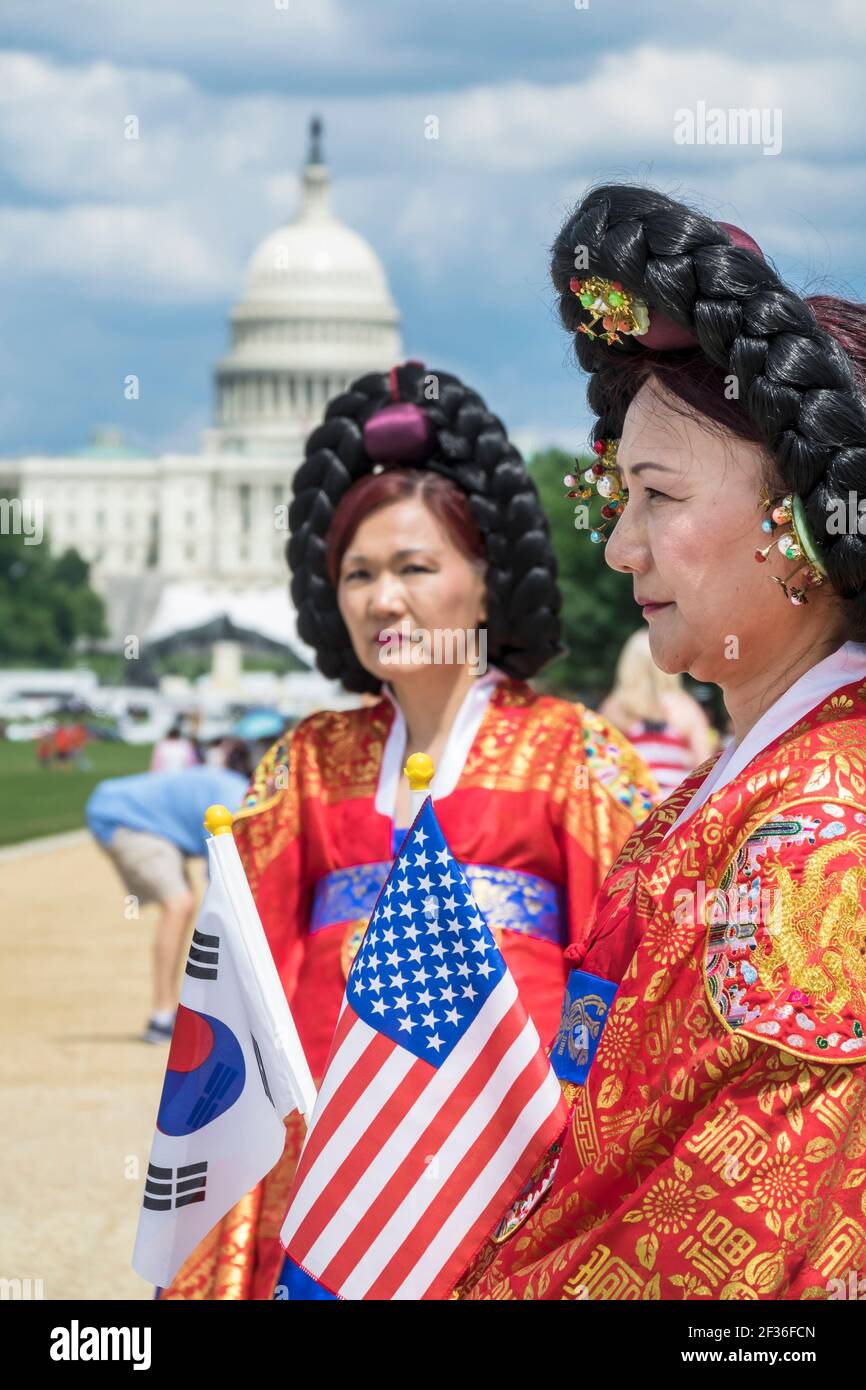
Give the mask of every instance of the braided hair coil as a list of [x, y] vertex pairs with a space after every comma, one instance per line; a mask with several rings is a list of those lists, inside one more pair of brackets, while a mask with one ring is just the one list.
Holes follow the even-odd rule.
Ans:
[[[591, 190], [566, 220], [552, 248], [551, 272], [563, 324], [574, 335], [577, 360], [590, 377], [586, 398], [597, 419], [595, 438], [620, 436], [627, 407], [640, 381], [651, 372], [652, 353], [631, 337], [613, 346], [580, 332], [582, 307], [569, 287], [578, 247], [585, 253], [582, 272], [617, 280], [673, 322], [691, 330], [703, 355], [737, 382], [742, 409], [773, 459], [785, 489], [800, 495], [812, 533], [819, 543], [833, 589], [850, 603], [851, 635], [866, 638], [866, 535], [836, 533], [829, 521], [852, 492], [866, 499], [866, 400], [859, 371], [839, 342], [820, 324], [810, 304], [787, 286], [768, 262], [753, 252], [735, 245], [722, 225], [654, 189], [609, 183]], [[622, 371], [636, 353], [647, 356], [646, 373]]]
[[[373, 470], [375, 462], [363, 445], [366, 421], [393, 401], [392, 384], [395, 380], [401, 401], [414, 403], [428, 414], [434, 431], [434, 449], [421, 466], [452, 480], [464, 491], [485, 544], [488, 613], [486, 622], [488, 659], [512, 675], [526, 680], [560, 652], [560, 597], [548, 523], [533, 482], [517, 449], [510, 443], [501, 420], [489, 411], [481, 397], [449, 373], [428, 371], [421, 363], [407, 363], [390, 374], [372, 373], [355, 380], [347, 391], [329, 401], [323, 422], [308, 436], [304, 460], [294, 476], [287, 555], [292, 574], [291, 592], [298, 616], [298, 635], [314, 649], [320, 672], [352, 691], [378, 693], [382, 683], [359, 662], [341, 616], [327, 567], [327, 536], [338, 503], [352, 485]], [[436, 399], [428, 399], [429, 383], [436, 382]]]

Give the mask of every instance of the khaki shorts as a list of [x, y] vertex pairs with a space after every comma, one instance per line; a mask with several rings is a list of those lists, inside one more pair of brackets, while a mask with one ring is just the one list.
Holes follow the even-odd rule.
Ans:
[[190, 886], [184, 853], [171, 842], [157, 835], [121, 827], [115, 831], [108, 846], [102, 846], [113, 862], [130, 894], [135, 896], [141, 905], [154, 901], [163, 903], [184, 893]]

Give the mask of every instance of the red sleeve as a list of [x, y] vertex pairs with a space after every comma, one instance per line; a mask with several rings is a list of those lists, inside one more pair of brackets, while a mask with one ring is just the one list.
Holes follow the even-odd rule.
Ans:
[[283, 739], [273, 746], [256, 770], [248, 797], [234, 820], [233, 830], [247, 876], [287, 998], [291, 1001], [304, 952], [311, 907], [311, 887], [305, 869], [304, 843], [301, 828], [301, 785], [306, 747], [306, 731], [303, 723], [296, 728], [290, 741]]
[[603, 719], [592, 711], [577, 705], [578, 719], [569, 753], [570, 784], [565, 802], [561, 834], [566, 871], [570, 952], [586, 945], [596, 896], [611, 867], [630, 836], [645, 818], [659, 792], [649, 772], [629, 743]]

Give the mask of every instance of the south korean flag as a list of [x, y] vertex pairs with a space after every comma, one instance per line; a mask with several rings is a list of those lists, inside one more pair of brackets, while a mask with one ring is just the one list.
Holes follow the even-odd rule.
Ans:
[[309, 1118], [316, 1101], [315, 1089], [231, 832], [231, 815], [225, 808], [211, 807], [206, 816], [210, 881], [192, 940], [156, 1122], [133, 1260], [135, 1272], [158, 1287], [169, 1285], [186, 1257], [230, 1208], [270, 1171], [282, 1154], [285, 1139], [284, 1118], [296, 1109]]

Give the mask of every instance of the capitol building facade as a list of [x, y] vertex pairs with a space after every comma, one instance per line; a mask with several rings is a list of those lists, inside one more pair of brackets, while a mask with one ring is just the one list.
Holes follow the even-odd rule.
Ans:
[[365, 371], [386, 370], [403, 357], [398, 316], [381, 263], [367, 241], [335, 217], [330, 204], [330, 176], [321, 151], [321, 122], [313, 120], [297, 216], [265, 238], [248, 263], [242, 296], [230, 313], [230, 347], [214, 368], [214, 424], [203, 432], [200, 453], [150, 456], [125, 446], [117, 430], [99, 430], [90, 446], [65, 456], [27, 456], [0, 462], [6, 494], [34, 500], [41, 506], [44, 530], [55, 552], [72, 546], [90, 563], [92, 584], [106, 601], [111, 645], [119, 647], [130, 634], [159, 637], [167, 628], [199, 627], [209, 614], [237, 608], [271, 614], [271, 626], [281, 627], [280, 607], [284, 604], [288, 633], [294, 632], [284, 555], [286, 513], [292, 475], [303, 458], [304, 439], [322, 416], [326, 402]]

